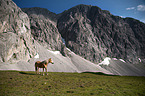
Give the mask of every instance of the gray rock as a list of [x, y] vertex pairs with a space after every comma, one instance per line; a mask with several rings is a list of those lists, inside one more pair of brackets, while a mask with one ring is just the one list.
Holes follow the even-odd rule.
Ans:
[[36, 51], [33, 42], [34, 41], [31, 35], [30, 24], [29, 18], [28, 18], [27, 14], [26, 14], [18, 7], [16, 5], [12, 0], [0, 0], [0, 62], [17, 62], [21, 60], [23, 60], [27, 61], [35, 55], [36, 55]]
[[78, 5], [62, 13], [58, 20], [58, 29], [62, 36], [65, 40], [66, 46], [72, 50], [72, 51], [81, 56], [95, 63], [98, 63], [102, 61], [107, 56], [112, 58], [115, 57], [119, 59], [120, 58], [124, 59], [127, 62], [133, 63], [137, 63], [139, 62], [138, 58], [144, 59], [145, 57], [145, 24], [137, 20], [129, 18], [120, 18], [122, 17], [112, 15], [109, 11], [103, 10], [95, 6], [82, 5]]
[[[136, 61], [137, 59], [142, 63], [144, 56], [144, 24], [136, 20], [129, 18], [123, 19], [119, 17], [111, 15], [108, 11], [103, 11], [98, 7], [82, 5], [77, 6], [61, 14], [57, 15], [45, 9], [41, 8], [33, 8], [23, 9], [29, 16], [29, 17], [24, 13], [10, 0], [0, 0], [0, 13], [1, 11], [0, 18], [0, 63], [0, 70], [11, 70], [30, 71], [34, 71], [35, 68], [34, 65], [36, 61], [42, 61], [52, 57], [54, 63], [53, 65], [49, 64], [48, 69], [49, 72], [102, 72], [107, 74], [124, 75], [145, 76], [144, 71], [144, 64], [135, 64], [123, 63], [119, 60], [115, 61], [111, 60], [109, 66], [103, 65], [98, 65], [91, 62], [93, 62], [99, 62], [103, 60], [105, 56], [121, 58], [126, 60], [130, 60], [130, 62]], [[61, 34], [65, 40], [65, 44], [63, 42], [62, 41]], [[70, 48], [70, 50], [65, 47], [65, 45]], [[29, 27], [31, 23], [31, 28]], [[32, 36], [30, 35], [32, 31]], [[61, 36], [59, 33], [60, 30]], [[76, 53], [80, 55], [76, 55]], [[51, 51], [56, 50], [58, 51]], [[35, 40], [32, 39], [35, 38]]]
[[61, 52], [65, 57], [66, 55], [66, 51], [65, 51], [66, 49], [64, 44], [63, 44], [61, 36], [59, 32], [58, 33], [57, 24], [57, 20], [58, 16], [54, 13], [51, 12], [46, 9], [42, 8], [35, 7], [33, 8], [23, 8], [22, 10], [26, 13], [27, 13], [30, 19], [31, 28], [31, 32], [35, 40], [39, 42], [41, 45], [50, 50], [57, 50], [61, 51]]

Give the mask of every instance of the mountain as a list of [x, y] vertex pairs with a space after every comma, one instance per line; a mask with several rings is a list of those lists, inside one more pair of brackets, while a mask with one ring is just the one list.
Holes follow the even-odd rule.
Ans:
[[145, 76], [144, 58], [144, 28], [145, 24], [131, 18], [122, 18], [117, 16], [113, 16], [110, 12], [103, 10], [95, 6], [83, 5], [79, 5], [67, 10], [60, 14], [53, 13], [46, 9], [37, 7], [31, 8], [25, 8], [21, 10], [13, 1], [9, 0], [1, 0], [0, 3], [1, 17], [0, 20], [0, 48], [0, 59], [1, 61], [0, 66], [0, 70], [11, 70], [30, 71], [34, 71], [34, 65], [36, 61], [42, 61], [52, 57], [54, 65], [48, 64], [48, 71], [55, 72], [102, 72], [106, 74], [123, 75], [141, 76]]
[[104, 58], [108, 57], [113, 58], [123, 59], [127, 62], [135, 64], [135, 63], [139, 63], [139, 58], [144, 59], [145, 57], [145, 24], [139, 21], [132, 18], [120, 18], [122, 17], [112, 15], [109, 11], [103, 10], [95, 6], [90, 6], [81, 4], [61, 13], [61, 15], [58, 20], [57, 25], [58, 29], [62, 36], [65, 40], [66, 45], [69, 49], [88, 60], [93, 61], [91, 62], [97, 63], [101, 62]]
[[60, 33], [58, 32], [57, 25], [57, 20], [58, 16], [54, 13], [53, 13], [46, 9], [42, 8], [35, 7], [33, 8], [23, 8], [22, 10], [26, 13], [27, 13], [30, 19], [31, 31], [32, 34], [35, 40], [39, 42], [41, 45], [50, 50], [57, 50], [61, 51], [61, 52], [65, 57], [66, 55], [65, 49], [66, 50], [64, 43], [63, 45], [63, 43]]
[[27, 61], [31, 58], [33, 58], [36, 54], [36, 49], [34, 45], [34, 39], [33, 39], [31, 34], [30, 23], [29, 18], [26, 13], [23, 12], [15, 3], [10, 0], [0, 0], [0, 62], [17, 62], [22, 60]]
[[[1, 48], [1, 57], [2, 59], [0, 65], [0, 70], [11, 70], [30, 71], [34, 71], [34, 65], [36, 61], [42, 61], [51, 58], [53, 59], [55, 64], [53, 65], [48, 65], [48, 70], [54, 72], [82, 72], [87, 71], [102, 72], [108, 74], [112, 74], [112, 73], [102, 68], [98, 65], [93, 64], [92, 62], [88, 61], [77, 55], [65, 47], [65, 45], [62, 41], [61, 35], [58, 31], [56, 24], [57, 24], [57, 20], [54, 18], [55, 14], [51, 13], [48, 10], [40, 8], [24, 9], [22, 10], [29, 12], [28, 16], [18, 7], [14, 3], [13, 1], [9, 0], [1, 0], [0, 3], [1, 21], [0, 25], [1, 31], [0, 36], [1, 36], [0, 40]], [[47, 13], [52, 14], [53, 19], [49, 14], [49, 17]], [[53, 50], [58, 50], [56, 51], [51, 51]], [[30, 54], [33, 53], [32, 55]]]

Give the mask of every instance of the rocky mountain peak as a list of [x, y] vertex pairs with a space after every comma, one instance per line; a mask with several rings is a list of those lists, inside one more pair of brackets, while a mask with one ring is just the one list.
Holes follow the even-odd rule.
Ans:
[[[65, 39], [66, 45], [69, 48], [77, 54], [95, 63], [99, 63], [100, 62], [106, 57], [112, 57], [121, 58], [127, 61], [128, 62], [134, 63], [139, 62], [138, 58], [142, 57], [142, 55], [144, 51], [144, 44], [143, 44], [145, 36], [144, 33], [145, 33], [144, 29], [145, 24], [139, 22], [133, 19], [123, 18], [116, 16], [112, 15], [109, 11], [103, 10], [95, 6], [79, 5], [78, 5], [66, 11], [62, 14], [58, 20], [57, 26], [59, 31], [64, 39]], [[134, 22], [134, 24], [133, 24], [129, 22]], [[142, 40], [138, 39], [142, 37]]]
[[32, 8], [22, 8], [23, 11], [27, 13], [28, 17], [29, 16], [33, 14], [41, 16], [39, 17], [50, 19], [51, 21], [55, 21], [56, 23], [57, 19], [57, 15], [55, 13], [51, 12], [47, 9], [38, 7], [34, 7]]

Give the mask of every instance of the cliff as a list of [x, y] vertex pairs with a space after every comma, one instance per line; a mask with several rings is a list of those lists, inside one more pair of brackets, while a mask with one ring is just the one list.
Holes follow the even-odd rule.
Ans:
[[57, 50], [61, 51], [61, 52], [65, 57], [66, 55], [66, 51], [64, 50], [66, 50], [65, 46], [62, 41], [62, 38], [57, 28], [57, 20], [58, 16], [54, 13], [53, 13], [46, 9], [42, 8], [35, 7], [33, 8], [23, 8], [22, 10], [26, 13], [27, 13], [30, 19], [31, 31], [32, 34], [35, 40], [39, 42], [41, 45], [50, 50]]
[[0, 62], [17, 62], [21, 60], [27, 61], [35, 55], [36, 55], [36, 49], [35, 51], [34, 41], [31, 34], [30, 23], [29, 18], [26, 13], [25, 13], [18, 7], [17, 6], [12, 0], [0, 0]]
[[59, 31], [64, 39], [65, 39], [66, 45], [69, 48], [74, 52], [79, 55], [95, 63], [98, 63], [102, 61], [105, 57], [109, 57], [113, 58], [114, 57], [119, 59], [121, 58], [130, 63], [136, 63], [140, 62], [138, 58], [144, 59], [145, 57], [145, 24], [139, 21], [132, 18], [120, 18], [122, 17], [112, 15], [111, 13], [105, 10], [101, 10], [101, 9], [95, 6], [82, 5], [78, 5], [68, 10], [63, 12], [58, 20], [57, 26]]

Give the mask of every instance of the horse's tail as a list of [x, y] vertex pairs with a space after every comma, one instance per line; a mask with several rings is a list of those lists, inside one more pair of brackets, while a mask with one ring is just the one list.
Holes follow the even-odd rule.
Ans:
[[35, 71], [39, 70], [38, 69], [36, 65], [38, 63], [35, 63]]

